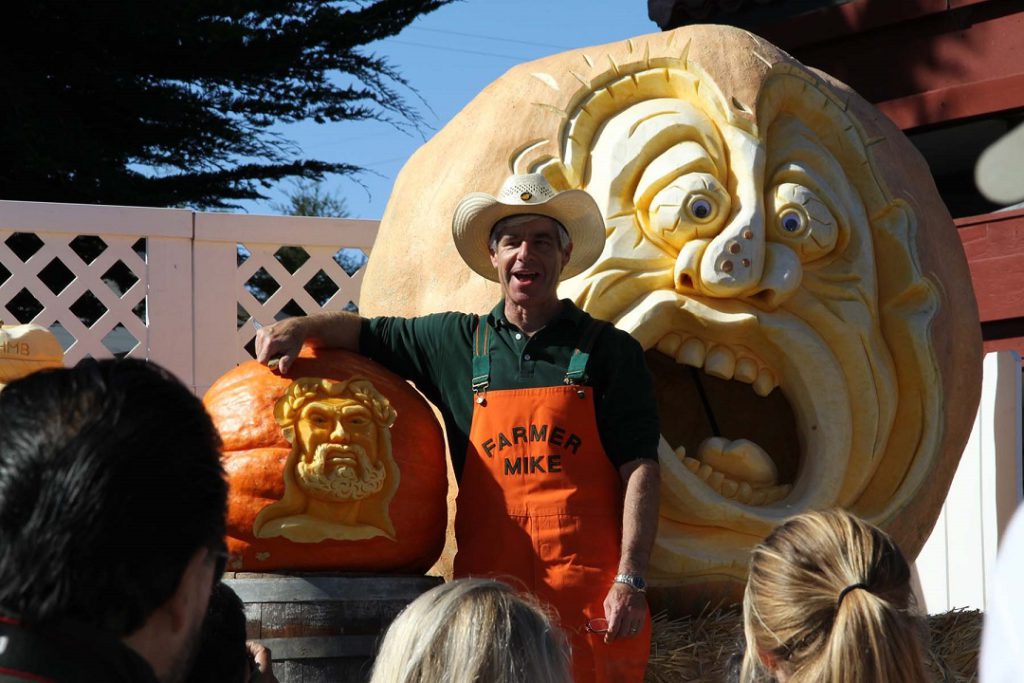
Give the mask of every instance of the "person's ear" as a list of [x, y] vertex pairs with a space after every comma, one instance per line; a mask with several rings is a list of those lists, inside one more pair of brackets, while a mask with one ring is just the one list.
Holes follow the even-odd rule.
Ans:
[[213, 583], [214, 566], [210, 559], [210, 550], [203, 546], [191, 556], [182, 575], [176, 590], [163, 606], [168, 618], [168, 624], [174, 634], [193, 628], [197, 620], [201, 621], [207, 609]]
[[573, 248], [573, 243], [570, 242], [566, 247], [563, 253], [562, 264], [562, 268], [564, 269], [570, 261], [571, 255]]

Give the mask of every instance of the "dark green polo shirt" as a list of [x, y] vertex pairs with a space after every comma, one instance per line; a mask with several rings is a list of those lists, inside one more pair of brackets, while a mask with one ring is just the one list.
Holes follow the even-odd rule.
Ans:
[[[380, 317], [363, 321], [360, 337], [360, 352], [412, 382], [443, 414], [456, 475], [461, 476], [472, 418], [472, 343], [478, 315], [450, 312], [414, 318]], [[616, 467], [639, 458], [656, 459], [660, 432], [652, 381], [640, 344], [626, 333], [609, 325], [597, 338], [587, 367], [588, 383], [594, 390], [596, 415], [601, 440], [607, 455]], [[503, 300], [481, 321], [492, 328], [490, 347], [490, 390], [543, 387], [562, 384], [571, 355], [587, 322], [593, 318], [566, 299], [561, 314], [529, 338], [505, 319]]]

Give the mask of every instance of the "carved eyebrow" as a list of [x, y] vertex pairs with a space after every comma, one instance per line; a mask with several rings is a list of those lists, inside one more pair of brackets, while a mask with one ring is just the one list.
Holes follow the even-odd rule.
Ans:
[[[301, 411], [301, 417], [306, 418], [310, 412], [318, 412], [332, 414], [337, 414], [339, 406], [335, 403], [324, 401], [314, 401], [304, 406]], [[341, 407], [340, 414], [345, 417], [354, 416], [359, 416], [372, 417], [370, 410], [365, 406], [360, 403], [356, 402]]]

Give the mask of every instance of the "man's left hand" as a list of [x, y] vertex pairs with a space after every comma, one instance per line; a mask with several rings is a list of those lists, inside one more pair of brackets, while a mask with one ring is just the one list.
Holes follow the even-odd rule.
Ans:
[[647, 614], [647, 605], [645, 593], [636, 591], [624, 584], [615, 582], [612, 586], [607, 595], [604, 602], [605, 615], [608, 622], [608, 631], [605, 637], [605, 642], [609, 643], [622, 638], [627, 638], [636, 636], [644, 626]]

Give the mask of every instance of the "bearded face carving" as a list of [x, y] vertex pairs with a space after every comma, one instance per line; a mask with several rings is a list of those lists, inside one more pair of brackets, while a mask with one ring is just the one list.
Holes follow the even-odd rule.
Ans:
[[394, 539], [395, 530], [389, 514], [389, 505], [398, 487], [399, 471], [392, 455], [390, 429], [396, 418], [396, 412], [369, 380], [355, 378], [342, 382], [302, 377], [291, 384], [275, 405], [275, 416], [292, 448], [284, 469], [285, 489], [282, 499], [265, 507], [254, 521], [254, 535], [263, 538], [280, 536], [296, 542], [318, 542], [326, 539], [355, 540], [383, 536]]
[[596, 198], [604, 213], [608, 239], [601, 259], [581, 275], [563, 283], [559, 292], [595, 316], [612, 321], [642, 342], [655, 378], [662, 424], [662, 515], [652, 569], [660, 584], [742, 583], [750, 547], [782, 520], [803, 510], [843, 506], [885, 527], [914, 557], [934, 522], [974, 416], [980, 385], [980, 335], [966, 262], [954, 229], [923, 162], [899, 131], [854, 93], [746, 32], [726, 27], [698, 26], [549, 58], [514, 69], [493, 85], [412, 158], [397, 182], [365, 280], [361, 305], [366, 312], [410, 315], [454, 308], [484, 312], [500, 295], [494, 288], [474, 281], [449, 244], [451, 208], [467, 190], [494, 191], [508, 172], [543, 172], [559, 189], [583, 188]]

